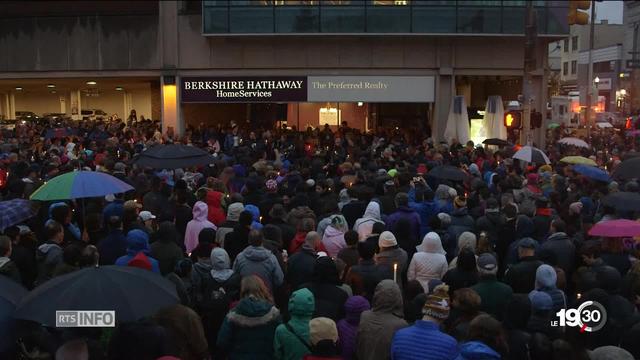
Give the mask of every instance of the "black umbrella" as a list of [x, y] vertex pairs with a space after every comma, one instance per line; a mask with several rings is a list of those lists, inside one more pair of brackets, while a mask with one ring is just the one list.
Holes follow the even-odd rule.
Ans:
[[115, 320], [119, 322], [133, 321], [154, 314], [158, 309], [178, 303], [179, 299], [176, 293], [175, 285], [158, 274], [145, 270], [133, 267], [109, 265], [105, 266], [86, 268], [54, 278], [39, 286], [22, 299], [17, 308], [14, 316], [19, 319], [30, 320], [49, 326], [54, 327], [56, 323], [56, 311], [88, 311], [92, 310], [115, 311]]
[[502, 146], [506, 146], [511, 145], [508, 141], [502, 139], [496, 138], [490, 138], [483, 141], [483, 144], [490, 145], [494, 145], [502, 147]]
[[602, 199], [602, 204], [613, 208], [619, 211], [640, 211], [640, 194], [632, 192], [616, 192], [610, 194], [606, 196]]
[[467, 178], [467, 174], [459, 168], [449, 165], [442, 165], [434, 168], [427, 173], [427, 175], [435, 178], [440, 179], [455, 181], [463, 181]]
[[612, 178], [623, 180], [627, 180], [635, 178], [640, 178], [640, 157], [636, 157], [625, 160], [616, 167], [612, 174]]
[[210, 164], [214, 162], [215, 158], [205, 151], [196, 147], [179, 144], [171, 144], [167, 145], [156, 145], [140, 153], [133, 161], [135, 165], [150, 167], [156, 169], [173, 169]]
[[15, 331], [13, 315], [16, 306], [23, 297], [27, 294], [27, 290], [20, 284], [8, 277], [0, 275], [0, 353], [7, 350], [14, 342]]

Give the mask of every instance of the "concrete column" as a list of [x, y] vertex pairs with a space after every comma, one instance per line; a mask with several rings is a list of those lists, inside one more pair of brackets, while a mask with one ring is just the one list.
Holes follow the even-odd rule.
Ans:
[[178, 8], [182, 2], [179, 1], [159, 1], [159, 30], [161, 58], [163, 68], [168, 69], [174, 69], [179, 66], [178, 41]]
[[73, 120], [82, 120], [81, 109], [82, 111], [82, 106], [81, 102], [82, 102], [80, 90], [74, 90], [70, 92], [70, 110], [71, 116]]
[[123, 92], [123, 114], [122, 119], [126, 119], [128, 118], [132, 108], [132, 94], [128, 92]]
[[437, 142], [444, 139], [444, 133], [448, 116], [449, 109], [452, 98], [455, 94], [455, 83], [453, 75], [438, 75], [436, 78], [436, 91], [434, 115], [434, 120], [432, 126], [432, 133], [435, 141]]
[[16, 115], [12, 116], [9, 110], [10, 107], [9, 102], [9, 93], [5, 93], [2, 97], [2, 118], [5, 119], [11, 119]]
[[7, 105], [9, 119], [15, 119], [16, 106], [15, 105], [15, 95], [13, 92], [9, 92], [8, 97], [8, 107]]
[[184, 120], [182, 114], [178, 89], [177, 84], [179, 84], [179, 79], [176, 75], [175, 80], [175, 84], [165, 84], [163, 80], [161, 88], [162, 111], [161, 115], [162, 133], [166, 134], [169, 129], [176, 135], [181, 137], [184, 133]]

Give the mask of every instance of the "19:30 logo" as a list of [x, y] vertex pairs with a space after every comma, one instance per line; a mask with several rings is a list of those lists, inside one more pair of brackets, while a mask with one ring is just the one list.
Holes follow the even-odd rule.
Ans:
[[579, 327], [581, 332], [594, 332], [599, 330], [605, 325], [607, 318], [607, 314], [604, 306], [597, 302], [593, 301], [586, 301], [580, 305], [577, 309], [562, 309], [555, 314], [559, 320], [557, 321], [552, 321], [551, 325], [556, 326]]

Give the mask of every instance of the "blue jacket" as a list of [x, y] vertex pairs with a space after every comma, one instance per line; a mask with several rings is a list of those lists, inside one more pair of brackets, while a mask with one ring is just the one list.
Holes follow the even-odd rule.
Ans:
[[115, 265], [122, 266], [127, 266], [130, 261], [141, 251], [146, 255], [152, 266], [152, 271], [159, 274], [160, 270], [158, 261], [150, 256], [150, 250], [148, 240], [148, 234], [141, 230], [136, 229], [129, 231], [126, 238], [127, 244], [127, 254], [118, 258], [115, 262]]
[[99, 263], [102, 265], [111, 265], [115, 264], [116, 260], [127, 253], [127, 240], [122, 230], [116, 229], [108, 233], [107, 236], [100, 241], [97, 246], [100, 255], [99, 258]]
[[391, 349], [391, 359], [396, 360], [454, 360], [459, 354], [457, 343], [454, 338], [440, 331], [438, 325], [432, 321], [417, 320], [414, 325], [397, 331], [393, 338]]
[[386, 221], [386, 229], [394, 233], [396, 232], [396, 227], [398, 223], [401, 219], [405, 219], [409, 222], [411, 229], [410, 233], [414, 236], [413, 240], [417, 242], [419, 239], [420, 234], [421, 220], [419, 215], [413, 208], [402, 206], [398, 207], [396, 211], [387, 217]]
[[500, 354], [495, 351], [491, 348], [483, 343], [478, 341], [470, 341], [462, 345], [460, 350], [460, 354], [455, 360], [497, 360], [501, 359]]

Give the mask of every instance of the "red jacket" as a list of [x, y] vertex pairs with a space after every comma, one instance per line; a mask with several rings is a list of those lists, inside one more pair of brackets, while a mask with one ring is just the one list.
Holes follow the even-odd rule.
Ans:
[[[295, 236], [291, 242], [288, 251], [288, 256], [292, 255], [300, 250], [305, 241], [307, 233], [303, 232], [297, 232]], [[316, 252], [320, 252], [321, 251], [327, 253], [327, 251], [322, 242], [318, 242], [320, 243], [316, 246]]]
[[226, 220], [226, 216], [221, 204], [224, 194], [220, 192], [216, 191], [208, 191], [206, 198], [206, 202], [208, 206], [208, 212], [207, 219], [211, 222], [217, 226], [219, 226]]

